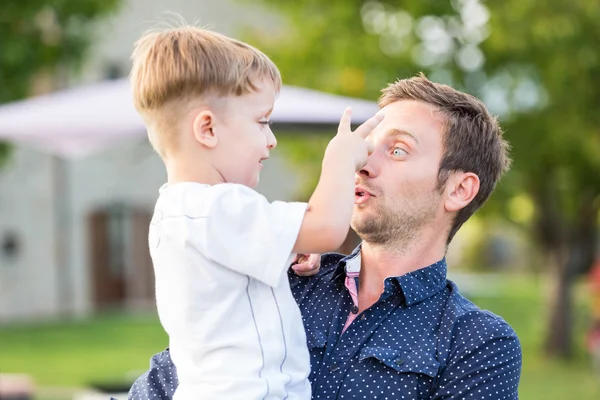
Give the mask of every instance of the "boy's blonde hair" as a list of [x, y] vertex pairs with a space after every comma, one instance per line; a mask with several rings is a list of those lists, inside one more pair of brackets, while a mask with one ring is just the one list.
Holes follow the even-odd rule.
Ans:
[[249, 45], [215, 32], [191, 26], [183, 26], [159, 32], [152, 32], [145, 34], [136, 42], [132, 56], [133, 65], [130, 77], [135, 107], [146, 123], [150, 142], [157, 152], [164, 157], [172, 150], [176, 142], [177, 123], [187, 110], [185, 104], [197, 99], [209, 100], [213, 98], [243, 95], [257, 90], [255, 83], [264, 79], [272, 81], [277, 92], [281, 86], [280, 72], [275, 65], [264, 53]]

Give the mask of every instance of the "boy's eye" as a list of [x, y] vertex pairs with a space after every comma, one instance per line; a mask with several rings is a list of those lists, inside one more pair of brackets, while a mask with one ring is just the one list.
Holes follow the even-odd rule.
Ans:
[[397, 157], [403, 156], [407, 155], [407, 151], [399, 147], [395, 147], [393, 150], [392, 154]]

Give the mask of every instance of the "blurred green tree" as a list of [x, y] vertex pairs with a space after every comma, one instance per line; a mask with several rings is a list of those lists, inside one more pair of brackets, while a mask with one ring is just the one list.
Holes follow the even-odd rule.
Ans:
[[500, 212], [528, 231], [545, 259], [542, 269], [547, 269], [554, 284], [546, 342], [547, 352], [567, 358], [572, 352], [572, 286], [578, 274], [587, 270], [596, 254], [597, 234], [600, 203], [600, 98], [600, 3], [596, 0], [506, 0], [502, 1], [458, 0], [447, 1], [433, 0], [376, 1], [372, 0], [309, 0], [286, 2], [275, 0], [260, 0], [282, 16], [282, 23], [273, 27], [280, 32], [267, 34], [258, 29], [244, 31], [244, 36], [271, 56], [280, 68], [286, 83], [306, 86], [337, 93], [374, 99], [385, 84], [423, 70], [432, 80], [446, 83], [481, 97], [495, 113], [499, 114], [508, 139], [512, 143], [513, 168], [484, 209], [486, 213]]
[[[21, 99], [31, 94], [32, 82], [42, 74], [54, 75], [59, 69], [78, 67], [84, 58], [92, 40], [94, 26], [91, 22], [109, 15], [117, 9], [122, 0], [3, 0], [0, 4], [0, 103]], [[7, 158], [9, 151], [9, 144], [0, 143], [0, 163]]]

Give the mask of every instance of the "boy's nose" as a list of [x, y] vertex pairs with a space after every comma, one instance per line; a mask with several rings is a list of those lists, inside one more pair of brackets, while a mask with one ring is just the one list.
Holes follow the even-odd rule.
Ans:
[[277, 145], [277, 140], [273, 133], [269, 129], [269, 133], [267, 137], [267, 147], [270, 149], [272, 149], [276, 147]]

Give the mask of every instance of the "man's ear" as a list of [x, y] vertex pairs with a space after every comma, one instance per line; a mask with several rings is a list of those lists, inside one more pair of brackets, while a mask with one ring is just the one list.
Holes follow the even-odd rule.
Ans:
[[209, 110], [201, 110], [194, 119], [193, 123], [193, 127], [194, 135], [197, 141], [201, 144], [209, 148], [215, 148], [218, 142], [218, 139], [213, 130], [215, 123], [215, 115]]
[[467, 206], [474, 198], [478, 194], [480, 186], [480, 181], [478, 176], [471, 172], [455, 172], [450, 175], [446, 184], [446, 197], [444, 205], [447, 212], [456, 212]]

